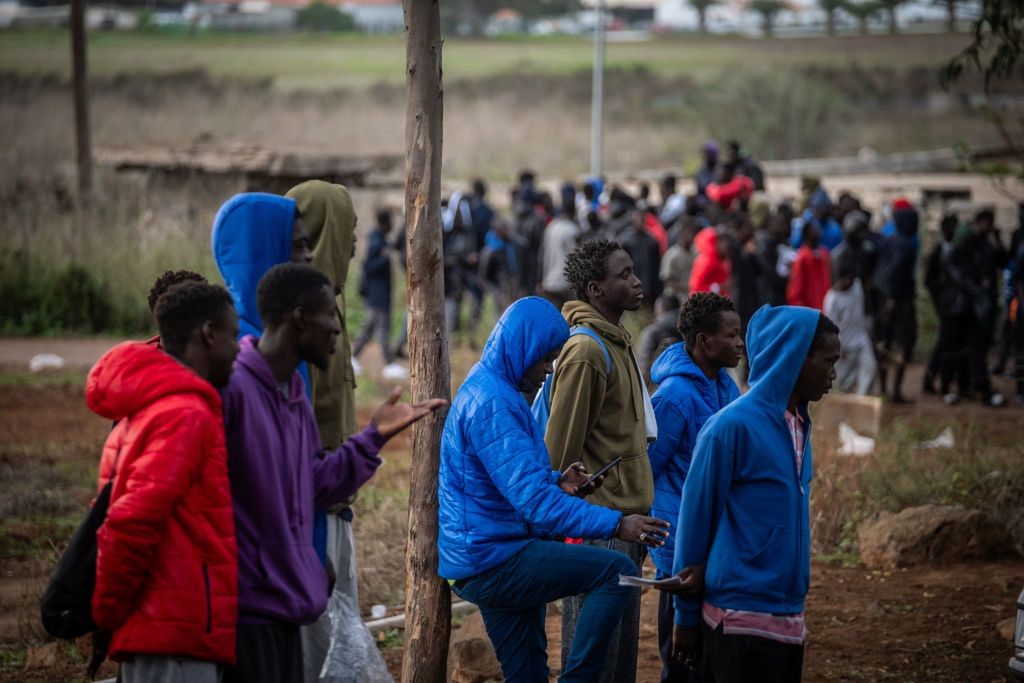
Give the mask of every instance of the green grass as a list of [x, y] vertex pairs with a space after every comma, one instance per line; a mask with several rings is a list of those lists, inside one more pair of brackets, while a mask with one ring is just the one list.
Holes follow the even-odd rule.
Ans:
[[[365, 86], [377, 82], [404, 83], [404, 37], [351, 34], [311, 35], [196, 34], [93, 33], [89, 37], [89, 67], [92, 75], [102, 77], [125, 73], [159, 73], [204, 68], [216, 77], [270, 78], [283, 89], [322, 89]], [[736, 37], [663, 36], [646, 42], [610, 43], [607, 49], [608, 68], [643, 67], [664, 75], [688, 74], [699, 79], [712, 77], [723, 69], [809, 65], [839, 66], [855, 62], [864, 65], [934, 66], [960, 49], [963, 37], [940, 35], [891, 36], [766, 40]], [[593, 44], [585, 37], [553, 37], [491, 40], [446, 39], [443, 66], [446, 81], [483, 78], [511, 71], [542, 74], [566, 74], [590, 70]], [[0, 72], [68, 75], [70, 69], [65, 31], [0, 31]]]

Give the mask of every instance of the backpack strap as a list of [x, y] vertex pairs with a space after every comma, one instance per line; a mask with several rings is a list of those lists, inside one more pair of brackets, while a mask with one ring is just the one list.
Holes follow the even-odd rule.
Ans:
[[606, 366], [606, 372], [610, 375], [613, 368], [609, 352], [605, 343], [598, 333], [593, 329], [583, 325], [575, 325], [570, 328], [570, 337], [580, 335], [584, 335], [596, 341], [604, 354]]

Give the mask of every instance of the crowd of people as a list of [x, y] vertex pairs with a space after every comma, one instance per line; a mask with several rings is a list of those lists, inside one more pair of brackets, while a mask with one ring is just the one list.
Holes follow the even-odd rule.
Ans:
[[[636, 678], [641, 596], [634, 582], [651, 554], [660, 596], [657, 627], [664, 681], [800, 681], [802, 674], [805, 598], [809, 582], [811, 450], [809, 406], [832, 387], [864, 394], [876, 387], [897, 403], [916, 342], [916, 270], [923, 241], [917, 209], [901, 198], [878, 221], [849, 193], [833, 201], [817, 179], [805, 179], [800, 206], [764, 201], [764, 173], [737, 145], [706, 143], [694, 193], [685, 196], [673, 175], [663, 178], [657, 203], [647, 187], [633, 195], [594, 179], [581, 187], [563, 184], [557, 205], [528, 172], [521, 173], [507, 218], [493, 209], [482, 181], [448, 199], [443, 210], [444, 295], [449, 331], [473, 337], [487, 296], [502, 314], [447, 413], [442, 439], [438, 494], [438, 573], [457, 595], [478, 605], [507, 681], [547, 681], [545, 605], [562, 600], [561, 680], [628, 682]], [[403, 257], [404, 239], [393, 240], [391, 213], [379, 210], [361, 266], [358, 293], [365, 301], [364, 329], [352, 335], [344, 286], [356, 245], [356, 215], [347, 189], [311, 180], [282, 196], [247, 192], [224, 202], [213, 224], [211, 250], [226, 289], [189, 270], [164, 273], [148, 297], [159, 335], [146, 342], [126, 342], [107, 352], [90, 373], [85, 396], [91, 409], [114, 422], [101, 458], [100, 489], [112, 482], [109, 511], [99, 533], [92, 610], [103, 652], [121, 663], [120, 681], [319, 681], [332, 628], [327, 600], [337, 594], [357, 605], [351, 504], [357, 491], [377, 471], [384, 442], [449, 402], [400, 403], [397, 389], [360, 432], [355, 420], [356, 356], [376, 336], [389, 365], [404, 354], [404, 340], [391, 341], [392, 270]], [[993, 407], [1006, 402], [992, 387], [988, 355], [997, 323], [1005, 341], [997, 365], [1014, 360], [1019, 390], [1024, 386], [1024, 321], [1019, 317], [1024, 261], [1019, 229], [1009, 251], [1002, 246], [991, 211], [981, 210], [969, 222], [943, 217], [941, 238], [926, 253], [924, 280], [941, 324], [923, 383], [951, 404], [970, 395]], [[635, 345], [622, 317], [646, 309], [652, 322]]]

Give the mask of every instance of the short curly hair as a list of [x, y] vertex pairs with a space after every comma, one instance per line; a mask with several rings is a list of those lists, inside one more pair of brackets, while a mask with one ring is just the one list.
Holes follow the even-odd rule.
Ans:
[[154, 313], [158, 299], [173, 286], [186, 282], [191, 282], [208, 283], [207, 278], [199, 273], [187, 270], [178, 270], [174, 271], [168, 270], [158, 277], [150, 289], [148, 295], [148, 304], [150, 312]]
[[735, 312], [735, 306], [731, 299], [712, 292], [698, 292], [693, 294], [685, 301], [680, 310], [677, 323], [678, 332], [689, 347], [695, 345], [699, 334], [714, 334], [720, 327], [722, 314], [726, 312]]
[[326, 286], [333, 288], [329, 279], [317, 269], [305, 264], [284, 263], [273, 267], [263, 275], [258, 284], [256, 294], [258, 311], [265, 326], [276, 326], [282, 324], [295, 308], [300, 307], [310, 308], [314, 305], [321, 289]]
[[155, 304], [154, 315], [158, 326], [161, 346], [169, 353], [175, 355], [183, 352], [194, 330], [207, 322], [222, 323], [228, 310], [233, 308], [233, 301], [227, 290], [220, 286], [198, 281], [185, 281], [171, 287], [159, 297]]
[[582, 301], [589, 301], [586, 290], [589, 283], [602, 280], [607, 276], [607, 265], [608, 257], [613, 253], [623, 248], [616, 242], [604, 238], [582, 243], [567, 255], [564, 268], [565, 277], [575, 298]]

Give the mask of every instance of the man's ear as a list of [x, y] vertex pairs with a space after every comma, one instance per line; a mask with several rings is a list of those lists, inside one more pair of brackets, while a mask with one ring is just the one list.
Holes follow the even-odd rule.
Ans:
[[291, 319], [296, 328], [301, 331], [306, 327], [306, 315], [303, 306], [296, 306], [291, 313]]
[[588, 297], [591, 300], [600, 298], [603, 292], [600, 281], [593, 280], [587, 283], [586, 289]]
[[205, 348], [210, 348], [214, 345], [215, 323], [209, 320], [204, 322], [198, 331], [199, 337]]

